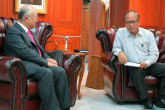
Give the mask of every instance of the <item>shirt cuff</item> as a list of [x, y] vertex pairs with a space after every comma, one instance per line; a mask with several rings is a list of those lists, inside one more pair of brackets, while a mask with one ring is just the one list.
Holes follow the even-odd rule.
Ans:
[[123, 50], [117, 49], [116, 50], [114, 53], [114, 55], [118, 56], [118, 54]]
[[151, 62], [147, 60], [147, 61], [144, 62], [147, 64], [146, 68], [150, 66], [151, 66]]

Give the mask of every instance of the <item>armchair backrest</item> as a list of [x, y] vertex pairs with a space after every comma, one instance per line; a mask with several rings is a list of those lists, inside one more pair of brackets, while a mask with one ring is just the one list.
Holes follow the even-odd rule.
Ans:
[[40, 44], [43, 48], [45, 48], [46, 42], [51, 35], [52, 35], [53, 31], [52, 25], [48, 23], [42, 21], [38, 21], [36, 24], [35, 28], [31, 29], [31, 31], [32, 31], [36, 34], [36, 38], [37, 37]]
[[156, 31], [155, 36], [157, 44], [160, 54], [161, 54], [165, 53], [165, 30], [161, 30], [159, 31], [160, 30]]
[[[36, 24], [35, 28], [31, 29], [31, 31], [33, 31], [36, 35], [39, 41], [40, 45], [44, 48], [45, 48], [46, 42], [47, 40], [51, 35], [53, 31], [52, 25], [48, 23], [42, 21], [38, 21]], [[0, 55], [4, 55], [4, 43], [5, 33], [7, 30], [8, 29], [13, 26], [13, 25], [17, 20], [18, 19], [10, 18], [0, 17]]]
[[97, 31], [96, 35], [97, 39], [101, 41], [101, 45], [104, 53], [105, 52], [112, 51], [114, 38], [115, 38], [116, 32], [117, 30], [114, 28], [109, 27], [105, 28], [101, 28], [101, 29]]
[[4, 43], [5, 33], [7, 30], [8, 29], [13, 26], [13, 22], [14, 20], [13, 19], [0, 17], [0, 55], [4, 55]]
[[159, 51], [159, 57], [158, 62], [165, 62], [165, 30], [159, 30], [155, 31], [155, 35], [154, 33], [156, 41]]

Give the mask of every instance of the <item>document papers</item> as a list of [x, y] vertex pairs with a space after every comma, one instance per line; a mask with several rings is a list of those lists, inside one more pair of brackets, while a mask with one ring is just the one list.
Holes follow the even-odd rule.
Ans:
[[140, 64], [129, 62], [128, 62], [123, 65], [127, 66], [138, 67], [140, 66]]

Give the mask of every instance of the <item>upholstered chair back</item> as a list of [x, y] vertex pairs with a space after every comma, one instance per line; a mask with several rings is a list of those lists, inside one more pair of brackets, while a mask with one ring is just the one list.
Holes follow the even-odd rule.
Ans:
[[[115, 28], [107, 27], [108, 28], [103, 28], [97, 31], [96, 35], [97, 39], [98, 39], [101, 41], [101, 45], [104, 53], [105, 52], [112, 51], [114, 38], [115, 38], [116, 32], [117, 30]], [[110, 36], [112, 37], [109, 37]]]
[[14, 20], [12, 18], [10, 19], [11, 18], [6, 18], [0, 17], [0, 55], [4, 55], [4, 44], [5, 32], [6, 32], [8, 28], [12, 27], [13, 25]]
[[[36, 23], [36, 27], [30, 30], [33, 31], [35, 33], [39, 41], [40, 45], [44, 48], [45, 48], [46, 42], [48, 38], [49, 38], [53, 31], [53, 29], [51, 25], [51, 24], [40, 21], [39, 21]], [[17, 20], [12, 18], [8, 18], [0, 17], [0, 55], [4, 55], [4, 43], [5, 33], [7, 30], [8, 29], [13, 26], [13, 25]]]

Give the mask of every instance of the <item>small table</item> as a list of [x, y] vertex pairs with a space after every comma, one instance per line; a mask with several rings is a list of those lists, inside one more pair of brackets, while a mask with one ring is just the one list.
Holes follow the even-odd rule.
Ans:
[[104, 89], [103, 73], [103, 66], [101, 64], [101, 56], [99, 55], [92, 55], [91, 58], [89, 69], [88, 75], [86, 81], [86, 85], [84, 86], [97, 89]]
[[89, 54], [87, 53], [75, 53], [79, 55], [80, 55], [82, 62], [82, 66], [77, 76], [77, 80], [79, 75], [78, 91], [77, 90], [78, 94], [78, 99], [81, 99], [82, 96], [80, 92], [80, 88], [82, 80], [84, 74], [85, 66], [84, 59], [85, 61], [85, 56]]

